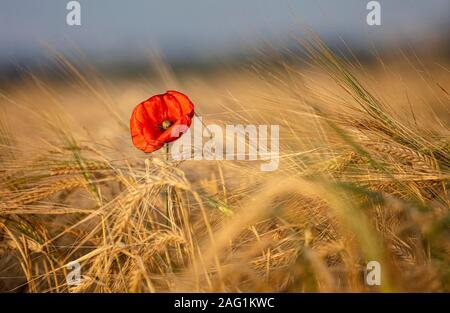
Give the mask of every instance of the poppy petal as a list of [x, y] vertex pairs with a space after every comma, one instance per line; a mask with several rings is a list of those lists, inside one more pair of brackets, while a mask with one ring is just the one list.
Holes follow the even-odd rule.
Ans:
[[162, 95], [157, 95], [150, 98], [144, 102], [142, 103], [145, 108], [148, 117], [148, 121], [145, 122], [156, 126], [157, 128], [157, 125], [161, 125], [162, 123], [166, 118], [167, 112], [167, 106], [164, 100]]
[[165, 102], [167, 106], [167, 118], [172, 122], [173, 122], [179, 119], [182, 115], [182, 109], [179, 101], [173, 96], [167, 93], [163, 96]]
[[187, 96], [177, 91], [171, 90], [170, 90], [166, 93], [175, 97], [178, 101], [181, 107], [181, 114], [183, 115], [187, 115], [191, 117], [193, 116], [194, 112], [194, 105]]

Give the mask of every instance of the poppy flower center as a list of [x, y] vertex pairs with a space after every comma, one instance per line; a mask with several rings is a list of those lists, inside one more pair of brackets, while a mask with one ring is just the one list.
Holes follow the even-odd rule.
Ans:
[[164, 120], [162, 123], [161, 128], [165, 130], [169, 128], [171, 125], [172, 124], [171, 121], [167, 120]]

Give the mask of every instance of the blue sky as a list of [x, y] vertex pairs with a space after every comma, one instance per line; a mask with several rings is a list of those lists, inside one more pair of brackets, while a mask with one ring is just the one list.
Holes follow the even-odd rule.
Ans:
[[228, 0], [221, 1], [205, 0], [176, 1], [172, 0], [81, 0], [81, 26], [67, 26], [66, 21], [66, 5], [68, 1], [62, 0], [2, 0], [0, 6], [0, 62], [13, 61], [18, 58], [42, 58], [46, 53], [45, 44], [65, 53], [78, 49], [90, 58], [99, 60], [136, 59], [145, 57], [150, 49], [156, 48], [169, 57], [179, 58], [196, 56], [225, 55], [231, 52], [244, 50], [263, 41], [282, 44], [290, 39], [289, 34], [300, 29], [301, 22], [308, 25], [328, 40], [337, 38], [337, 33], [352, 44], [363, 45], [370, 41], [383, 42], [393, 42], [401, 40], [416, 41], [428, 38], [439, 32], [449, 37], [450, 0], [381, 0], [382, 14], [382, 26], [368, 26], [365, 21], [367, 12], [366, 5], [368, 1], [364, 0]]

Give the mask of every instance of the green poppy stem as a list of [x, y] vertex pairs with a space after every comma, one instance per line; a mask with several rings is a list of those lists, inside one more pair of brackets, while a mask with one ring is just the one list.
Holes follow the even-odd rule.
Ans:
[[[167, 221], [167, 226], [169, 226], [169, 198], [170, 186], [167, 186], [167, 188], [165, 192], [165, 205]], [[165, 145], [166, 159], [167, 163], [169, 160], [169, 143], [167, 143]]]

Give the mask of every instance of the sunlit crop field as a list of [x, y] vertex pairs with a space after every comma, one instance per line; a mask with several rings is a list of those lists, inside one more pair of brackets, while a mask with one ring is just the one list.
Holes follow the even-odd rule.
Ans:
[[[208, 72], [174, 72], [161, 61], [150, 62], [151, 75], [129, 78], [102, 77], [89, 67], [70, 63], [62, 56], [55, 54], [61, 69], [58, 80], [25, 73], [22, 80], [0, 89], [0, 290], [16, 292], [65, 292], [262, 291], [285, 292], [360, 291], [450, 291], [450, 217], [449, 213], [450, 143], [450, 80], [448, 59], [434, 58], [405, 54], [387, 58], [380, 56], [370, 63], [359, 63], [353, 58], [338, 58], [317, 40], [305, 45], [306, 55], [266, 59], [242, 65], [218, 67]], [[134, 106], [143, 100], [168, 89], [177, 89], [190, 96], [204, 122], [225, 126], [229, 124], [279, 125], [280, 162], [277, 171], [261, 172], [260, 161], [204, 160], [168, 161], [163, 149], [150, 154], [139, 151], [131, 143], [129, 121]], [[368, 261], [380, 262], [381, 285], [369, 286], [365, 278]], [[77, 284], [67, 284], [68, 266], [74, 262], [81, 264], [81, 281]]]

